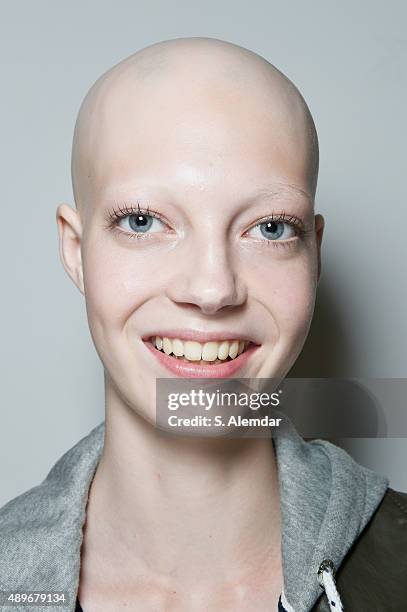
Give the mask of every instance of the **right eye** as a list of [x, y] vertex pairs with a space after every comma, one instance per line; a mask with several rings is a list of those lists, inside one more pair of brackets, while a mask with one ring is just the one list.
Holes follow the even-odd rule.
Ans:
[[122, 216], [118, 221], [118, 225], [127, 232], [134, 232], [143, 234], [148, 232], [153, 233], [161, 231], [165, 226], [163, 222], [156, 217], [150, 214], [137, 212], [138, 213]]

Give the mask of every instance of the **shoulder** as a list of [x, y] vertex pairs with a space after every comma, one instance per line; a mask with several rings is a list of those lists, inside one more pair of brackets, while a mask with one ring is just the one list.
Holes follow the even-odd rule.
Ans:
[[388, 487], [388, 489], [382, 503], [383, 506], [382, 513], [384, 509], [392, 511], [396, 511], [397, 515], [401, 512], [407, 521], [407, 493], [401, 492], [396, 491]]
[[404, 570], [407, 571], [407, 493], [396, 491], [389, 487], [377, 509], [370, 521], [355, 544], [355, 547], [359, 546], [362, 551], [369, 550], [373, 547], [375, 551], [380, 552], [381, 555], [388, 555], [387, 565], [391, 559], [398, 559], [400, 564], [404, 564]]
[[79, 559], [78, 555], [81, 541], [89, 487], [101, 455], [104, 437], [104, 421], [60, 457], [42, 482], [7, 502], [0, 510], [0, 589], [17, 591], [21, 588], [34, 590], [39, 588], [50, 591], [60, 590], [74, 593]]
[[[386, 612], [398, 612], [404, 609], [407, 596], [407, 494], [388, 488], [381, 502], [360, 536], [354, 543], [343, 561], [337, 573], [336, 579], [338, 591], [341, 595], [345, 610], [386, 610]], [[322, 612], [328, 609], [321, 599], [313, 610]]]

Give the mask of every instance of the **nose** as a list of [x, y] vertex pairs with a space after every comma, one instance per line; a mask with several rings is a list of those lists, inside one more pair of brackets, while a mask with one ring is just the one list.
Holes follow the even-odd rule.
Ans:
[[167, 291], [167, 296], [174, 302], [178, 304], [187, 304], [197, 306], [203, 314], [212, 315], [222, 310], [242, 305], [247, 300], [247, 286], [239, 275], [237, 263], [231, 256], [224, 241], [212, 239], [208, 241], [202, 240], [192, 246], [191, 252], [183, 254], [179, 270], [172, 276]]

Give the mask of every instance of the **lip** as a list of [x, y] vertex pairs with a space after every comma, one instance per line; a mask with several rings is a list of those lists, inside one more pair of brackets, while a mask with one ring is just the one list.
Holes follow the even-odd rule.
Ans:
[[261, 344], [254, 339], [254, 338], [241, 332], [220, 331], [207, 332], [177, 328], [177, 329], [155, 331], [142, 337], [142, 341], [148, 341], [151, 337], [158, 336], [162, 338], [166, 337], [170, 339], [179, 338], [177, 339], [196, 341], [202, 343], [211, 341], [234, 340], [240, 340], [249, 341], [258, 346]]
[[[248, 361], [260, 346], [252, 344], [242, 353], [234, 359], [220, 364], [208, 365], [189, 363], [185, 361], [179, 360], [169, 356], [155, 348], [149, 340], [143, 340], [145, 345], [165, 368], [178, 377], [189, 378], [228, 378], [232, 376], [246, 365]], [[178, 336], [167, 336], [164, 337], [180, 337]], [[229, 339], [235, 339], [235, 336]], [[227, 339], [223, 335], [223, 339]]]

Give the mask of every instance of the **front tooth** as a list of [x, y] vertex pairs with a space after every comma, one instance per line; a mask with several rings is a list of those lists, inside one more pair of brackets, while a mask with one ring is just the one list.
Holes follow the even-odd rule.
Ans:
[[229, 349], [229, 356], [233, 359], [237, 356], [238, 352], [239, 342], [236, 340], [232, 342]]
[[157, 336], [155, 339], [155, 344], [158, 349], [161, 350], [163, 346], [163, 342], [162, 338]]
[[219, 345], [218, 352], [218, 358], [221, 360], [226, 360], [229, 354], [229, 341], [224, 341]]
[[239, 356], [243, 351], [245, 346], [245, 342], [243, 341], [239, 341], [239, 345], [238, 352]]
[[180, 357], [184, 355], [184, 345], [182, 341], [178, 339], [173, 339], [172, 342], [172, 351], [176, 356]]
[[209, 361], [209, 362], [214, 361], [217, 359], [218, 355], [218, 342], [206, 342], [203, 347], [202, 352], [202, 360]]
[[163, 338], [163, 349], [165, 354], [170, 355], [172, 351], [172, 343], [170, 339], [168, 338]]
[[202, 347], [200, 343], [193, 341], [185, 341], [184, 344], [184, 357], [189, 360], [194, 361], [200, 361], [202, 353]]

